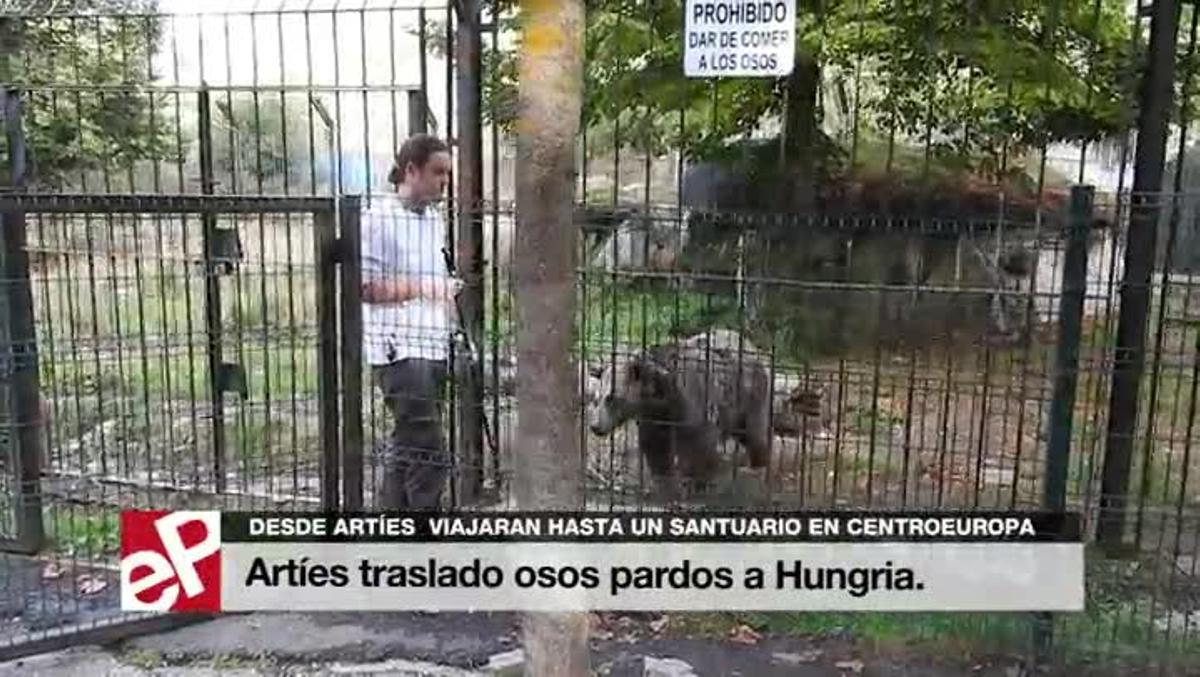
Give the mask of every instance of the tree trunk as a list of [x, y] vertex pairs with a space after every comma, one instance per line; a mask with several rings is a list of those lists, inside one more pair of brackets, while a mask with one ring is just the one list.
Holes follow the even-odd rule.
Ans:
[[[517, 157], [517, 224], [514, 274], [518, 320], [516, 396], [518, 403], [514, 488], [518, 505], [522, 510], [573, 509], [582, 507], [582, 464], [578, 432], [578, 378], [571, 351], [575, 303], [576, 235], [573, 218], [575, 147], [582, 102], [582, 57], [584, 8], [582, 0], [528, 0], [522, 3], [523, 47], [520, 64]], [[526, 674], [580, 677], [590, 674], [586, 613], [529, 613], [525, 619]]]
[[795, 211], [808, 211], [814, 207], [816, 194], [818, 155], [822, 150], [818, 145], [818, 88], [820, 80], [820, 68], [816, 59], [801, 49], [797, 49], [793, 73], [788, 77], [786, 91], [786, 116], [784, 122], [784, 188], [782, 193], [791, 199], [790, 208]]

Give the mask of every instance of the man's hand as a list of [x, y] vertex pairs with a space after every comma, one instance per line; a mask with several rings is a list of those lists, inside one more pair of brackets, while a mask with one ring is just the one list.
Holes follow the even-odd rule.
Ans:
[[464, 285], [463, 281], [457, 277], [452, 276], [447, 279], [447, 284], [445, 290], [447, 300], [453, 301], [461, 292]]
[[420, 298], [432, 300], [453, 302], [462, 287], [462, 282], [455, 277], [433, 277], [429, 276], [411, 277], [400, 276], [385, 280], [376, 280], [363, 283], [363, 300], [369, 303], [402, 303]]
[[427, 278], [421, 283], [422, 291], [421, 295], [432, 300], [438, 300], [453, 303], [457, 296], [460, 292], [463, 285], [462, 281], [456, 277], [450, 276], [445, 277]]
[[449, 308], [452, 311], [456, 310], [456, 303], [458, 294], [462, 291], [463, 284], [462, 280], [453, 276], [444, 279], [444, 283], [442, 286], [442, 300]]

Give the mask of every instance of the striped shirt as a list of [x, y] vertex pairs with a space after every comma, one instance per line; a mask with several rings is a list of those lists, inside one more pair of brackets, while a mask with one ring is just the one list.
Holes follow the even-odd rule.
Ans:
[[[361, 224], [361, 261], [363, 282], [386, 280], [395, 276], [449, 278], [443, 247], [447, 245], [445, 225], [440, 213], [428, 206], [420, 213], [405, 207], [396, 195], [372, 196], [366, 203]], [[364, 356], [369, 365], [378, 366], [409, 358], [446, 359], [453, 330], [448, 303], [422, 297], [398, 303], [363, 303]]]

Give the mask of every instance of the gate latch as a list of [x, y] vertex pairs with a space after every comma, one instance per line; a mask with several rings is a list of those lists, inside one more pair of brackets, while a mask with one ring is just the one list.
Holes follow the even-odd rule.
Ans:
[[241, 365], [233, 363], [221, 363], [218, 369], [216, 386], [219, 393], [223, 393], [230, 392], [234, 392], [240, 395], [242, 399], [248, 398], [248, 391], [244, 369]]
[[208, 259], [221, 268], [222, 274], [231, 274], [237, 262], [242, 259], [242, 250], [238, 230], [234, 228], [219, 228], [213, 230], [208, 253]]

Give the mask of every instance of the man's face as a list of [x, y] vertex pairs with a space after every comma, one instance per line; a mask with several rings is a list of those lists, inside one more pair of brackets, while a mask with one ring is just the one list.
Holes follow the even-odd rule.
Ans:
[[413, 165], [409, 165], [406, 181], [412, 199], [422, 205], [431, 203], [440, 199], [448, 184], [451, 168], [451, 159], [448, 152], [442, 151], [431, 155], [423, 167], [418, 168]]

